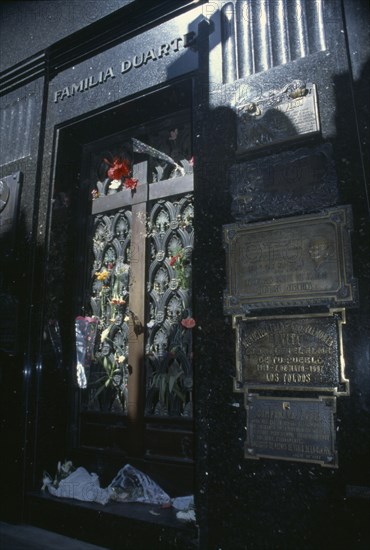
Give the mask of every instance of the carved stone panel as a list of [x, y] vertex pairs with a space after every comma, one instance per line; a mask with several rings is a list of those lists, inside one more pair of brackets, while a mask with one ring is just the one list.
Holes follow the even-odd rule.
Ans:
[[262, 159], [235, 164], [231, 170], [230, 177], [232, 201], [232, 214], [236, 220], [246, 222], [298, 213], [314, 211], [335, 204], [337, 200], [337, 185], [331, 145], [325, 144], [312, 149], [303, 148], [274, 155]]
[[229, 314], [238, 314], [255, 309], [302, 305], [324, 305], [328, 306], [353, 305], [357, 298], [357, 285], [352, 273], [352, 259], [349, 233], [352, 227], [351, 207], [343, 206], [314, 214], [252, 224], [234, 224], [223, 227], [227, 261], [227, 281], [228, 287], [224, 295], [224, 311]]

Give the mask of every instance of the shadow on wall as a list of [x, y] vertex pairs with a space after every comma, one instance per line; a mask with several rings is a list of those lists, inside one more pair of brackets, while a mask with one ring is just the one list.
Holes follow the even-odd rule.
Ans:
[[[354, 506], [343, 497], [348, 479], [360, 484], [368, 484], [368, 396], [370, 391], [368, 361], [370, 267], [369, 262], [369, 224], [366, 189], [363, 185], [362, 163], [368, 159], [368, 151], [360, 158], [358, 141], [349, 142], [347, 136], [356, 136], [357, 132], [353, 118], [350, 74], [336, 76], [334, 88], [337, 94], [336, 115], [336, 136], [331, 142], [338, 171], [339, 204], [353, 204], [355, 227], [352, 240], [355, 276], [360, 279], [361, 312], [350, 310], [345, 343], [350, 379], [356, 389], [356, 397], [339, 403], [342, 419], [337, 444], [341, 450], [341, 472], [324, 471], [313, 465], [263, 460], [252, 464], [243, 459], [245, 417], [232, 390], [234, 355], [233, 334], [230, 323], [223, 315], [222, 297], [225, 286], [225, 261], [222, 246], [222, 225], [233, 222], [231, 217], [229, 181], [230, 169], [236, 161], [239, 139], [237, 128], [243, 128], [244, 122], [230, 106], [212, 108], [208, 98], [214, 98], [214, 104], [222, 104], [222, 96], [229, 100], [231, 86], [221, 85], [212, 91], [209, 87], [208, 42], [213, 27], [203, 20], [198, 28], [199, 73], [202, 83], [195, 91], [196, 120], [194, 130], [196, 146], [195, 167], [195, 240], [193, 268], [194, 286], [194, 315], [203, 330], [195, 332], [195, 385], [197, 389], [195, 410], [198, 477], [197, 515], [205, 548], [210, 541], [216, 546], [225, 544], [225, 548], [245, 548], [245, 540], [253, 548], [260, 548], [260, 541], [272, 548], [280, 544], [308, 548], [321, 543], [329, 535], [338, 545], [369, 541], [364, 506], [360, 515], [365, 521], [352, 520], [345, 534], [337, 532], [338, 518], [354, 518]], [[244, 130], [251, 142], [263, 139], [267, 145], [281, 132], [293, 136], [298, 134], [285, 114], [271, 109], [269, 115], [253, 128], [245, 126]], [[368, 115], [369, 64], [365, 65], [361, 79], [353, 84], [360, 110], [359, 124], [364, 128]], [[274, 148], [274, 154], [285, 148], [297, 148], [298, 141], [279, 149]], [[316, 525], [314, 534], [311, 529], [312, 524]], [[260, 155], [268, 156], [265, 149]]]

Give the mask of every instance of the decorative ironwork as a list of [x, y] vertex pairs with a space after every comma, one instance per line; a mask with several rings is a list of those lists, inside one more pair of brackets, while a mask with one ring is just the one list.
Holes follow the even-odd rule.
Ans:
[[193, 247], [193, 209], [191, 196], [188, 195], [176, 201], [159, 200], [151, 208], [149, 224], [149, 233], [151, 253], [151, 260], [148, 279], [149, 309], [148, 331], [146, 344], [147, 364], [147, 380], [146, 413], [160, 415], [175, 415], [192, 416], [192, 390], [193, 384], [191, 358], [191, 328], [193, 324], [191, 313], [191, 255]]
[[[93, 205], [92, 209], [93, 231], [91, 250], [91, 271], [87, 300], [91, 305], [91, 314], [99, 318], [98, 338], [87, 391], [89, 398], [87, 408], [127, 412], [127, 396], [129, 336], [128, 321], [132, 318], [135, 336], [137, 328], [142, 329], [139, 319], [129, 308], [130, 280], [130, 247], [137, 252], [145, 245], [146, 235], [140, 231], [146, 221], [146, 202], [153, 201], [148, 223], [150, 235], [146, 260], [142, 259], [138, 270], [133, 251], [132, 262], [131, 310], [138, 292], [142, 292], [140, 270], [145, 271], [147, 284], [148, 336], [146, 347], [148, 354], [147, 413], [192, 415], [191, 329], [193, 321], [190, 307], [191, 257], [193, 238], [192, 220], [193, 210], [190, 196], [186, 196], [189, 176], [192, 172], [191, 135], [188, 113], [183, 112], [150, 125], [138, 128], [134, 135], [123, 132], [114, 144], [110, 141], [109, 152], [100, 149], [93, 154], [91, 178], [99, 177], [92, 191]], [[175, 177], [183, 183], [176, 188], [168, 182]], [[142, 214], [144, 219], [134, 225], [131, 240], [131, 218], [136, 222]], [[178, 198], [170, 202], [165, 199], [175, 193]]]
[[129, 287], [130, 263], [131, 212], [127, 209], [122, 209], [111, 215], [99, 215], [95, 217], [92, 244], [92, 269], [90, 278], [89, 293], [90, 302], [93, 315], [99, 318], [99, 323], [97, 345], [95, 351], [95, 359], [90, 376], [88, 408], [125, 412], [127, 408], [128, 353]]
[[193, 163], [191, 153], [191, 137], [190, 124], [180, 117], [163, 121], [152, 130], [147, 128], [143, 137], [139, 132], [140, 140], [122, 133], [121, 145], [112, 148], [109, 152], [101, 153], [95, 158], [96, 170], [98, 178], [92, 190], [92, 199], [98, 199], [125, 190], [131, 190], [132, 195], [136, 193], [137, 184], [152, 183], [184, 176], [193, 172]]

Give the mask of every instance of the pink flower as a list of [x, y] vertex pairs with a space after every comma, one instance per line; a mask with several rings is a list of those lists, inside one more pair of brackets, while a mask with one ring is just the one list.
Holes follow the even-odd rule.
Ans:
[[193, 328], [196, 324], [195, 320], [191, 317], [187, 317], [189, 318], [183, 319], [181, 321], [181, 325], [185, 328], [189, 329]]
[[126, 178], [123, 183], [125, 188], [133, 190], [135, 190], [137, 186], [138, 182], [138, 180], [133, 178]]

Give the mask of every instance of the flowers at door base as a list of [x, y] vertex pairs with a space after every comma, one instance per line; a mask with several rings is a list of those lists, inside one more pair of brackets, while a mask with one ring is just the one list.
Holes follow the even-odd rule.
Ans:
[[190, 329], [196, 326], [196, 321], [191, 317], [189, 317], [181, 320], [181, 325], [185, 328]]
[[66, 478], [72, 473], [73, 473], [76, 469], [71, 461], [66, 461], [62, 464], [60, 460], [57, 465], [57, 470], [55, 476], [53, 480], [49, 473], [45, 471], [43, 473], [43, 485], [41, 489], [43, 491], [49, 486], [56, 488], [58, 488], [61, 481]]

